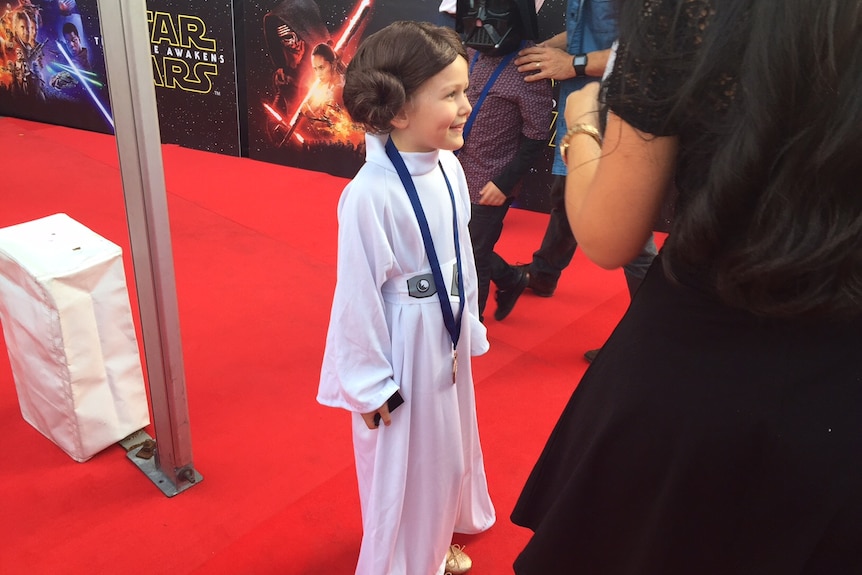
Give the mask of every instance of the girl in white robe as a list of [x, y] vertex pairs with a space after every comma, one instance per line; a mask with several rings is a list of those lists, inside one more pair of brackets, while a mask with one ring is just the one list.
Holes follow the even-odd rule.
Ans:
[[[490, 528], [496, 517], [489, 495], [478, 434], [470, 356], [487, 352], [486, 330], [478, 318], [477, 283], [468, 227], [470, 202], [464, 174], [452, 151], [463, 145], [462, 130], [471, 108], [466, 98], [467, 60], [457, 35], [449, 29], [418, 22], [398, 22], [365, 39], [347, 69], [344, 100], [353, 120], [367, 126], [365, 165], [345, 189], [338, 204], [339, 225], [337, 278], [318, 394], [320, 404], [351, 410], [354, 448], [362, 512], [363, 536], [356, 575], [438, 575], [467, 572], [471, 560], [450, 548], [453, 533], [477, 533]], [[435, 292], [428, 252], [405, 183], [393, 164], [392, 149], [405, 166], [424, 213], [454, 318], [460, 318], [460, 330], [452, 333], [444, 322], [443, 303]], [[397, 390], [405, 403], [390, 413], [385, 403]]]

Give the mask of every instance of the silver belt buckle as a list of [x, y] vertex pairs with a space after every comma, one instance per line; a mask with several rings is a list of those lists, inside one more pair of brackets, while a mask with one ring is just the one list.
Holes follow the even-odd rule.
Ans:
[[[411, 297], [420, 298], [425, 298], [436, 294], [436, 287], [432, 273], [428, 273], [415, 276], [407, 280], [408, 288], [408, 293]], [[451, 289], [451, 296], [459, 297], [458, 282], [457, 263], [453, 265], [453, 279]]]
[[434, 281], [433, 274], [428, 273], [412, 277], [407, 280], [408, 288], [408, 292], [411, 297], [418, 298], [425, 298], [436, 294], [436, 287]]

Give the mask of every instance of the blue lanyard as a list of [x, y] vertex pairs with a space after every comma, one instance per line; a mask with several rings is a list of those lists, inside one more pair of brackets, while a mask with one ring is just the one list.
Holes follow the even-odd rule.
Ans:
[[[491, 88], [507, 65], [516, 57], [518, 51], [513, 51], [502, 59], [489, 78], [478, 98], [465, 125], [463, 132], [463, 137], [465, 141], [471, 130], [479, 109], [487, 96]], [[472, 75], [472, 70], [474, 65], [478, 59], [480, 53], [476, 52], [470, 64], [469, 71]], [[521, 43], [521, 50], [525, 45], [524, 41]]]
[[459, 299], [459, 312], [456, 320], [449, 298], [449, 291], [444, 282], [438, 258], [435, 250], [428, 223], [419, 199], [418, 193], [404, 161], [390, 137], [386, 142], [385, 149], [387, 155], [393, 164], [400, 178], [410, 200], [419, 225], [435, 284], [437, 293], [446, 327], [449, 332], [453, 345], [456, 349], [460, 335], [463, 312], [463, 297], [464, 292], [458, 231], [456, 204], [453, 190], [441, 163], [437, 161], [447, 186], [452, 204], [454, 241], [456, 254], [458, 295]]

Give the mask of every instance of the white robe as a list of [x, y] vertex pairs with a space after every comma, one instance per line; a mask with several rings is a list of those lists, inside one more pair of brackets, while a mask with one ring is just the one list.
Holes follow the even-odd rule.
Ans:
[[[402, 155], [417, 189], [430, 229], [446, 286], [452, 286], [455, 260], [452, 207], [439, 159], [455, 193], [465, 304], [458, 347], [457, 384], [452, 383], [452, 340], [445, 326], [438, 295], [422, 298], [408, 296], [407, 279], [431, 272], [417, 220], [403, 185], [384, 149], [386, 137], [367, 135], [366, 163], [342, 194], [338, 208], [339, 225], [337, 278], [317, 400], [322, 404], [352, 410], [354, 447], [363, 519], [363, 537], [356, 575], [442, 575], [445, 557], [453, 532], [476, 533], [488, 529], [496, 519], [488, 491], [477, 427], [470, 355], [481, 355], [489, 349], [485, 328], [478, 318], [476, 274], [468, 229], [470, 202], [463, 170], [452, 152], [406, 153]], [[398, 389], [406, 402], [392, 413], [392, 426], [368, 430], [359, 414], [378, 409]], [[458, 312], [458, 298], [449, 293], [454, 314]]]

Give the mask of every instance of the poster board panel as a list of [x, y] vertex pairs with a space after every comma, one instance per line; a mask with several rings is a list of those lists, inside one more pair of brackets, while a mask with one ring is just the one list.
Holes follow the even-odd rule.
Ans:
[[150, 33], [151, 57], [162, 143], [171, 143], [195, 149], [237, 156], [241, 153], [237, 95], [236, 60], [234, 33], [234, 9], [232, 0], [147, 0], [147, 17]]
[[105, 133], [113, 133], [113, 121], [111, 116], [96, 0], [59, 0], [55, 2], [33, 2], [29, 0], [10, 0], [0, 10], [0, 114]]
[[[338, 97], [338, 90], [325, 86], [343, 84], [343, 72], [361, 39], [397, 20], [421, 20], [439, 23], [438, 0], [254, 0], [244, 3], [242, 23], [244, 67], [241, 74], [244, 78], [246, 100], [248, 156], [254, 159], [329, 173], [352, 178], [364, 160], [363, 136], [360, 129], [352, 124]], [[549, 211], [548, 193], [552, 182], [551, 170], [555, 131], [552, 125], [549, 147], [527, 174], [517, 206], [537, 211]], [[539, 3], [539, 24], [541, 38], [548, 38], [563, 30], [565, 0], [547, 0]], [[332, 70], [332, 80], [315, 77], [315, 59], [319, 65]], [[323, 58], [313, 53], [326, 51], [320, 44], [336, 47]], [[335, 55], [332, 66], [322, 62]]]
[[317, 2], [313, 0], [253, 0], [244, 4], [244, 21], [245, 79], [247, 98], [249, 158], [331, 173], [339, 176], [352, 177], [364, 161], [364, 136], [360, 128], [353, 124], [344, 109], [340, 94], [344, 71], [362, 38], [397, 20], [432, 20], [435, 16], [439, 2], [414, 0], [333, 0]]

